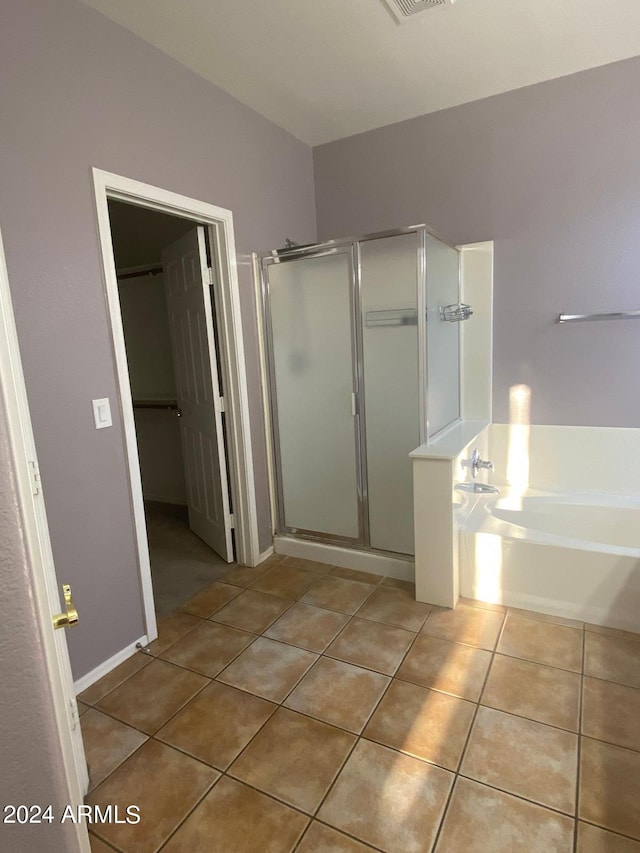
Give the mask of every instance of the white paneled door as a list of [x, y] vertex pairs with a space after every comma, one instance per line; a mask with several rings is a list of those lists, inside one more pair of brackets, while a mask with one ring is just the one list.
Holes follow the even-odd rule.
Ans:
[[198, 226], [163, 251], [162, 255], [176, 379], [178, 408], [181, 412], [180, 425], [187, 489], [190, 528], [227, 562], [233, 561], [232, 528], [223, 427], [223, 403], [219, 382], [204, 227]]

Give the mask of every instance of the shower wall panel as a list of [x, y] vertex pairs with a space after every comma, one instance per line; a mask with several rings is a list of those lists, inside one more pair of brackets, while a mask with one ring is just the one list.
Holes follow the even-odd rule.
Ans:
[[412, 233], [366, 241], [360, 244], [361, 295], [366, 451], [370, 544], [373, 548], [412, 555], [414, 549], [413, 530], [413, 502], [411, 461], [408, 454], [420, 444], [419, 356], [418, 337], [418, 234]]
[[440, 307], [459, 302], [459, 252], [427, 233], [426, 258], [427, 340], [428, 392], [428, 431], [431, 436], [460, 417], [460, 384], [459, 369], [460, 322], [443, 322], [440, 317]]

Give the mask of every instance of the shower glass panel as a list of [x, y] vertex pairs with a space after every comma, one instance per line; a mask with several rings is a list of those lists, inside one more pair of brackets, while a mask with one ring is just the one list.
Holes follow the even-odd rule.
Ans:
[[428, 431], [431, 436], [460, 417], [459, 374], [459, 322], [444, 322], [440, 317], [440, 307], [459, 302], [459, 252], [427, 233], [426, 238], [427, 345], [428, 383]]
[[420, 444], [420, 421], [418, 315], [419, 236], [416, 232], [364, 241], [360, 245], [360, 291], [362, 326], [365, 424], [370, 546], [381, 550], [409, 554], [414, 552], [412, 471], [409, 453]]
[[351, 248], [320, 255], [287, 260], [267, 265], [267, 276], [272, 362], [272, 382], [275, 387], [273, 410], [279, 483], [280, 523], [288, 531], [320, 535], [326, 538], [361, 543], [363, 539], [358, 483], [358, 426], [354, 403], [354, 352]]

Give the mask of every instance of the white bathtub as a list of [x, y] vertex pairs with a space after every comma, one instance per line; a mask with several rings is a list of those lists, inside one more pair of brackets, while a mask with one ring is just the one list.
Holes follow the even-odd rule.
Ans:
[[460, 594], [466, 597], [523, 608], [633, 631], [640, 632], [640, 498], [567, 493], [559, 494], [529, 490], [520, 495], [504, 488], [501, 495], [473, 495], [456, 493], [455, 513], [459, 530]]

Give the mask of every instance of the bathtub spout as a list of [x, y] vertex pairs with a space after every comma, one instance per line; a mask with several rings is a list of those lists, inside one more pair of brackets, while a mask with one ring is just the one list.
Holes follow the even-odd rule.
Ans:
[[494, 486], [476, 482], [474, 483], [459, 483], [454, 486], [456, 490], [474, 493], [480, 493], [501, 494], [498, 488]]

